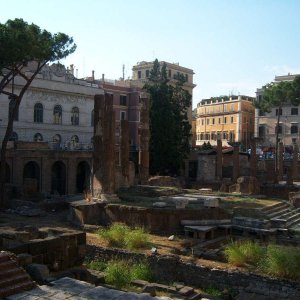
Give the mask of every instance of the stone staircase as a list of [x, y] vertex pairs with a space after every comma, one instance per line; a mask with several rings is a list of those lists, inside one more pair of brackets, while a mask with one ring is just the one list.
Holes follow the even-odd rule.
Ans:
[[19, 267], [16, 260], [13, 256], [11, 256], [6, 252], [1, 251], [0, 254], [0, 299], [4, 299], [2, 298], [19, 293], [23, 291], [33, 289], [36, 285], [30, 278], [23, 268]]
[[269, 220], [272, 228], [282, 228], [286, 229], [293, 228], [297, 229], [298, 227], [300, 230], [300, 210], [298, 209], [293, 208], [291, 205], [286, 202], [281, 202], [283, 203], [278, 203], [264, 208], [260, 211], [265, 218]]

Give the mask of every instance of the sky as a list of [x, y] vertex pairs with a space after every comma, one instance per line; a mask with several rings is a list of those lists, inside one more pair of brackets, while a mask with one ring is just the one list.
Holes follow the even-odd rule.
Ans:
[[255, 96], [256, 89], [273, 80], [275, 76], [300, 73], [300, 0], [294, 0], [105, 0], [16, 0], [12, 1], [0, 0], [0, 23], [4, 23], [9, 19], [21, 18], [29, 23], [33, 23], [52, 33], [63, 32], [73, 37], [77, 47], [76, 52], [60, 62], [67, 66], [74, 64], [79, 77], [91, 76], [94, 69], [96, 78], [101, 78], [103, 73], [107, 79], [119, 79], [122, 75], [122, 66], [125, 65], [125, 78], [132, 77], [132, 66], [141, 61], [152, 61], [156, 59], [178, 64], [194, 71], [194, 82], [196, 86], [193, 93], [193, 108], [203, 99], [223, 95], [237, 94]]

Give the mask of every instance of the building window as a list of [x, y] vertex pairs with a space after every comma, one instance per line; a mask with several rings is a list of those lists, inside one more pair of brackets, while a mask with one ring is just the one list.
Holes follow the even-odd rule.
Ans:
[[276, 116], [278, 116], [278, 113], [281, 117], [282, 113], [282, 108], [278, 108], [280, 109], [276, 109]]
[[[11, 115], [12, 116], [14, 108], [16, 104], [16, 99], [11, 99], [9, 103], [9, 116], [8, 116], [10, 120]], [[16, 117], [15, 115], [14, 121], [18, 121], [19, 110], [18, 112], [17, 110]]]
[[185, 74], [185, 81], [188, 82], [188, 74]]
[[224, 124], [228, 123], [227, 122], [227, 117], [224, 117]]
[[202, 133], [200, 133], [200, 140], [203, 140], [204, 138], [204, 134]]
[[227, 105], [224, 105], [224, 112], [227, 112]]
[[61, 142], [61, 136], [59, 134], [55, 134], [57, 135], [54, 135], [52, 141], [54, 142], [52, 143], [60, 144]]
[[77, 126], [79, 125], [79, 111], [78, 107], [73, 107], [71, 113], [71, 124]]
[[125, 95], [120, 95], [120, 105], [125, 106], [127, 105], [127, 96]]
[[230, 134], [229, 139], [230, 137], [230, 142], [234, 142], [234, 131], [230, 131]]
[[91, 125], [93, 128], [94, 124], [94, 110], [92, 110], [91, 115]]
[[292, 124], [291, 127], [291, 134], [297, 134], [298, 132], [298, 124]]
[[54, 124], [62, 124], [62, 107], [60, 105], [56, 105], [54, 108], [53, 114], [54, 120], [53, 119]]
[[234, 123], [234, 117], [231, 117], [231, 123]]
[[295, 144], [296, 144], [297, 140], [296, 138], [292, 138], [292, 143]]
[[265, 116], [265, 112], [263, 110], [259, 109], [259, 116]]
[[18, 141], [18, 134], [15, 132], [14, 131], [9, 139], [9, 141]]
[[260, 126], [259, 127], [259, 132], [258, 133], [260, 138], [264, 138], [265, 137], [266, 129], [264, 125]]
[[40, 103], [36, 103], [34, 107], [34, 122], [37, 123], [43, 123], [43, 105]]
[[234, 104], [231, 104], [231, 111], [234, 111]]
[[213, 117], [212, 119], [212, 123], [214, 126], [215, 122], [215, 119]]
[[218, 119], [218, 124], [221, 124], [221, 118]]
[[278, 134], [282, 134], [282, 125], [281, 124], [277, 127], [276, 125], [275, 130], [275, 135], [278, 131]]
[[148, 70], [146, 70], [146, 78], [150, 77], [149, 76], [150, 71]]
[[207, 125], [209, 125], [209, 119], [206, 120]]
[[207, 133], [205, 135], [205, 140], [210, 140], [210, 135], [211, 134]]
[[38, 133], [37, 132], [34, 136], [34, 140], [35, 142], [39, 142], [43, 141], [43, 137], [42, 134]]
[[76, 144], [79, 143], [79, 139], [77, 135], [73, 135], [71, 138], [71, 140], [72, 144]]
[[216, 133], [214, 132], [211, 133], [211, 138], [212, 140], [216, 140]]
[[298, 108], [291, 108], [291, 115], [298, 115]]
[[126, 120], [126, 112], [124, 111], [120, 111], [120, 120]]
[[200, 120], [202, 121], [202, 125], [204, 125], [204, 119]]
[[227, 140], [228, 136], [227, 132], [223, 132], [223, 139]]
[[141, 79], [141, 71], [138, 71], [138, 79]]
[[168, 71], [168, 77], [171, 78], [172, 73], [170, 68]]

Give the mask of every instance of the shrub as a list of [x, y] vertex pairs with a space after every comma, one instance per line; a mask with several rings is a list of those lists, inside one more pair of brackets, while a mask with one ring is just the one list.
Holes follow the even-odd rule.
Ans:
[[121, 288], [128, 285], [130, 283], [131, 279], [130, 268], [128, 263], [124, 261], [112, 261], [108, 262], [107, 267], [105, 271], [105, 282], [114, 286], [117, 288]]
[[98, 271], [104, 271], [106, 268], [107, 264], [105, 262], [97, 260], [92, 260], [94, 261], [87, 262], [86, 265], [87, 268]]
[[149, 281], [152, 281], [153, 277], [153, 275], [147, 262], [139, 262], [139, 263], [133, 264], [131, 271], [131, 280], [135, 280], [137, 279]]
[[274, 245], [269, 245], [267, 248], [266, 258], [262, 266], [263, 271], [271, 275], [290, 279], [299, 280], [300, 278], [300, 256], [299, 249], [293, 247], [289, 247]]
[[118, 288], [121, 288], [129, 285], [131, 281], [137, 279], [150, 281], [153, 277], [150, 269], [148, 264], [143, 262], [135, 263], [130, 262], [126, 262], [122, 260], [115, 260], [107, 263], [107, 266], [105, 270], [105, 282], [114, 286]]
[[149, 236], [144, 229], [140, 228], [132, 229], [125, 225], [119, 223], [115, 223], [108, 229], [103, 229], [97, 232], [100, 237], [108, 242], [108, 246], [122, 248], [126, 248], [132, 250], [143, 248], [147, 246], [149, 242]]
[[225, 254], [228, 260], [228, 262], [236, 266], [254, 265], [255, 266], [259, 264], [264, 255], [264, 251], [262, 247], [256, 243], [251, 241], [244, 241], [242, 242], [234, 242], [230, 245], [226, 247], [225, 252]]
[[125, 238], [125, 243], [127, 248], [131, 250], [137, 249], [144, 248], [149, 244], [149, 235], [145, 232], [143, 228], [137, 228], [128, 232]]
[[109, 229], [102, 229], [98, 231], [99, 236], [108, 242], [108, 246], [115, 247], [120, 247], [120, 248], [124, 247], [125, 243], [125, 236], [127, 233], [129, 228], [126, 225], [118, 223], [114, 223], [116, 224], [111, 225]]

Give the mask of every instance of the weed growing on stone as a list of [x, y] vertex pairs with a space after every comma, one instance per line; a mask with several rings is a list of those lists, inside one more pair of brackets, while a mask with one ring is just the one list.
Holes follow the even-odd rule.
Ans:
[[131, 250], [135, 250], [147, 247], [149, 244], [150, 237], [148, 233], [147, 234], [143, 228], [138, 228], [132, 229], [125, 225], [118, 223], [114, 223], [110, 228], [106, 229], [102, 229], [97, 232], [100, 237], [101, 238], [108, 242], [108, 246], [113, 247], [121, 248], [125, 248]]
[[208, 287], [201, 289], [206, 293], [212, 296], [216, 297], [220, 297], [222, 294], [222, 293], [219, 289], [212, 287]]
[[147, 263], [143, 262], [135, 263], [130, 262], [121, 260], [114, 260], [108, 262], [105, 271], [105, 282], [119, 288], [125, 287], [129, 285], [132, 280], [137, 280], [137, 279], [150, 281], [153, 277], [150, 269]]
[[90, 269], [98, 271], [104, 271], [106, 269], [107, 265], [108, 264], [103, 261], [95, 260], [91, 260], [93, 261], [86, 262], [85, 264], [88, 269]]

